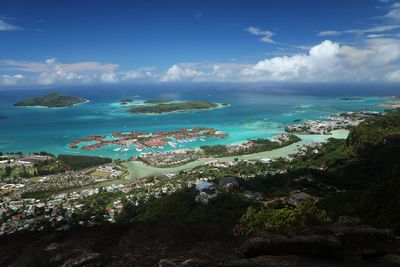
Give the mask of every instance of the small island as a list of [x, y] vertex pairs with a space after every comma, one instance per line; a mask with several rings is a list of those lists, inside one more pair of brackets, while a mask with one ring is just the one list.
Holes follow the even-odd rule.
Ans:
[[138, 114], [160, 114], [180, 111], [199, 110], [203, 110], [217, 108], [218, 104], [213, 103], [206, 101], [188, 101], [186, 102], [163, 103], [161, 103], [149, 106], [144, 106], [132, 108], [128, 110], [128, 112]]
[[152, 99], [146, 100], [145, 99], [144, 104], [153, 104], [168, 103], [173, 102], [173, 100], [161, 98], [162, 99]]
[[124, 98], [126, 99], [122, 99], [120, 102], [121, 105], [125, 105], [129, 103], [132, 103], [134, 101], [132, 99]]
[[77, 104], [85, 103], [88, 101], [87, 100], [80, 98], [75, 97], [73, 96], [63, 95], [57, 92], [53, 92], [44, 96], [33, 97], [17, 103], [13, 105], [15, 106], [22, 107], [40, 107], [55, 108], [70, 107]]
[[350, 97], [344, 97], [340, 98], [340, 100], [345, 101], [362, 101], [363, 99], [362, 97], [356, 96], [352, 96]]

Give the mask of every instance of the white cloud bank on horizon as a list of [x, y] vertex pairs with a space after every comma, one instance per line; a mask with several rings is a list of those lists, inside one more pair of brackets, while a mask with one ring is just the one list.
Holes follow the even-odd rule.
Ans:
[[61, 83], [76, 83], [80, 84], [91, 83], [113, 83], [146, 82], [164, 83], [173, 82], [311, 82], [400, 82], [400, 40], [392, 38], [375, 38], [366, 39], [361, 47], [346, 45], [326, 40], [314, 46], [306, 53], [300, 53], [289, 56], [279, 56], [268, 58], [251, 64], [229, 63], [176, 63], [163, 73], [156, 73], [154, 68], [143, 68], [124, 72], [118, 70], [118, 64], [105, 64], [97, 62], [79, 62], [67, 64], [57, 62], [55, 59], [49, 59], [43, 62], [30, 62], [6, 60], [0, 62], [1, 67], [18, 73], [9, 74], [0, 76], [0, 84], [9, 86], [25, 84], [32, 84], [49, 85]]
[[175, 64], [165, 73], [162, 79], [164, 81], [178, 81], [182, 80], [203, 81], [261, 82], [366, 82], [375, 81], [400, 82], [400, 66], [397, 61], [400, 60], [400, 40], [396, 39], [388, 39], [382, 38], [376, 39], [366, 40], [364, 47], [359, 48], [326, 40], [317, 45], [313, 46], [308, 53], [302, 53], [289, 56], [279, 56], [265, 59], [250, 65], [241, 65], [223, 64], [190, 64]]

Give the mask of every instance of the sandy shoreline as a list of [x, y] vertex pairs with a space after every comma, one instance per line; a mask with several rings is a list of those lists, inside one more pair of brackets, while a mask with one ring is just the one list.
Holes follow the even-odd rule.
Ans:
[[14, 107], [21, 108], [25, 108], [42, 109], [63, 109], [75, 106], [86, 104], [90, 102], [91, 101], [87, 99], [83, 99], [86, 101], [82, 103], [77, 103], [70, 106], [62, 107], [55, 107], [39, 106], [17, 106], [13, 105]]

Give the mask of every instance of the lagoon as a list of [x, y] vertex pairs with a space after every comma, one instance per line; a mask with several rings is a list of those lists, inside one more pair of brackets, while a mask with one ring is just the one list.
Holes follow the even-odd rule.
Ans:
[[[204, 142], [200, 141], [182, 144], [175, 148], [167, 146], [163, 149], [155, 149], [160, 152], [172, 149], [197, 147], [201, 145], [206, 145], [240, 143], [248, 139], [259, 138], [270, 138], [283, 132], [285, 126], [300, 120], [313, 119], [318, 119], [324, 116], [349, 111], [372, 110], [383, 111], [378, 105], [391, 101], [380, 97], [366, 96], [359, 101], [341, 101], [341, 95], [315, 95], [283, 92], [278, 92], [271, 90], [255, 90], [246, 87], [240, 88], [215, 88], [206, 87], [179, 89], [171, 87], [167, 88], [163, 87], [146, 88], [136, 87], [121, 87], [113, 88], [61, 88], [56, 90], [63, 93], [90, 100], [87, 104], [59, 109], [43, 109], [14, 107], [13, 104], [24, 99], [38, 95], [43, 95], [55, 89], [36, 89], [0, 91], [0, 152], [32, 152], [47, 151], [56, 155], [61, 154], [78, 154], [102, 156], [117, 159], [127, 159], [140, 153], [133, 149], [128, 151], [114, 151], [116, 147], [111, 146], [93, 151], [86, 151], [78, 149], [72, 149], [68, 146], [73, 140], [90, 135], [109, 135], [117, 131], [145, 131], [149, 132], [173, 130], [199, 126], [215, 128], [229, 134], [226, 139], [212, 138], [208, 139]], [[127, 111], [132, 105], [141, 106], [145, 100], [159, 98], [173, 99], [179, 101], [204, 100], [216, 103], [229, 103], [228, 107], [218, 109], [182, 112], [158, 115], [145, 115], [128, 113]], [[120, 100], [124, 98], [130, 98], [134, 101], [128, 105], [121, 105]]]

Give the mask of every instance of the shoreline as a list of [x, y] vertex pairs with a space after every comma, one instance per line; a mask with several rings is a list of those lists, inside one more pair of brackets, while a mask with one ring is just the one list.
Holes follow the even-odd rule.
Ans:
[[13, 107], [20, 108], [25, 108], [42, 109], [63, 109], [72, 107], [80, 105], [86, 104], [90, 102], [91, 101], [87, 99], [83, 99], [86, 101], [81, 103], [76, 103], [70, 106], [60, 107], [55, 107], [39, 106], [17, 106], [13, 105]]
[[177, 113], [198, 112], [196, 111], [207, 111], [219, 109], [226, 108], [231, 106], [231, 104], [223, 105], [223, 103], [214, 103], [218, 106], [212, 108], [200, 109], [189, 109], [172, 111], [168, 112], [154, 113], [139, 113], [141, 112], [136, 113], [127, 111], [129, 113], [137, 115], [153, 116], [164, 115], [172, 114]]
[[153, 175], [162, 175], [170, 173], [175, 173], [180, 171], [194, 168], [203, 165], [209, 161], [216, 160], [224, 162], [228, 162], [233, 161], [236, 157], [240, 160], [254, 160], [266, 158], [277, 158], [295, 153], [302, 145], [318, 142], [326, 142], [330, 138], [344, 139], [348, 137], [349, 130], [334, 130], [331, 135], [297, 135], [303, 140], [293, 144], [273, 150], [249, 154], [216, 158], [212, 157], [199, 159], [177, 167], [165, 167], [167, 168], [154, 167], [146, 164], [141, 161], [129, 161], [124, 163], [128, 169], [128, 174], [124, 179], [131, 180], [139, 179]]

